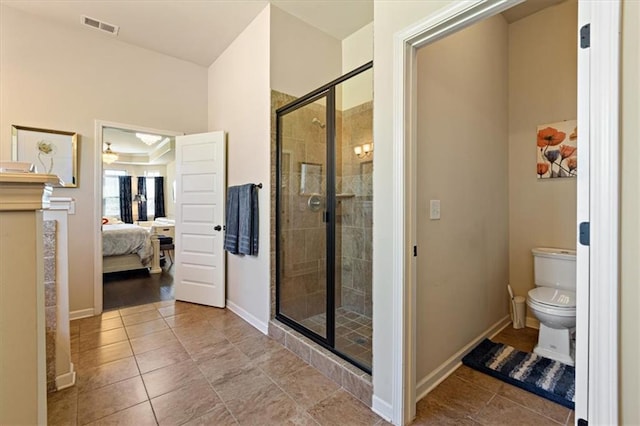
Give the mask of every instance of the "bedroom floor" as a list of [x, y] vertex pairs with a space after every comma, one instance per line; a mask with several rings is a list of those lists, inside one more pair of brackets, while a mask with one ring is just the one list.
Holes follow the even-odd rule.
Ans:
[[160, 274], [149, 274], [146, 270], [116, 273], [103, 275], [103, 308], [105, 311], [151, 303], [170, 300], [174, 300], [173, 274], [176, 266], [172, 265], [168, 267], [165, 266]]

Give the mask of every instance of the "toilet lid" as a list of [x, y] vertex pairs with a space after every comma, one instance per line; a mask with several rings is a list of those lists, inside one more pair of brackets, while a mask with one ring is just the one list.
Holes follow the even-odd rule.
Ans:
[[576, 304], [576, 297], [575, 292], [547, 287], [537, 287], [528, 293], [529, 297], [535, 302], [552, 306], [559, 307], [575, 308]]

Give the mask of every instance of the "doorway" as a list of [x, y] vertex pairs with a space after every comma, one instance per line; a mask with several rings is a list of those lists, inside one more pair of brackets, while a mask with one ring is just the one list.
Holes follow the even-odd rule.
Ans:
[[[95, 250], [94, 312], [170, 299], [174, 299], [173, 286], [173, 255], [175, 184], [175, 137], [182, 133], [118, 123], [96, 121], [96, 140], [103, 149], [97, 150], [96, 168], [95, 203], [96, 223], [107, 223], [99, 228]], [[108, 147], [113, 154], [112, 158], [102, 156]]]

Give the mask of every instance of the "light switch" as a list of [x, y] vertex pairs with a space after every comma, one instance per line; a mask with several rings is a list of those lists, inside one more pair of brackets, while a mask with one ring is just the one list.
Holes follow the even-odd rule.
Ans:
[[440, 200], [430, 200], [430, 219], [435, 220], [439, 220], [440, 218]]

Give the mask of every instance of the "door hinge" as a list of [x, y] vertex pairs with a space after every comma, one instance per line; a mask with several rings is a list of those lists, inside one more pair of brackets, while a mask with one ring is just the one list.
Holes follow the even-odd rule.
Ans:
[[580, 426], [586, 426], [588, 425], [588, 421], [580, 418], [579, 420], [578, 418], [577, 425]]
[[416, 257], [417, 257], [417, 246], [413, 246], [413, 256]]
[[584, 49], [590, 47], [590, 24], [585, 24], [587, 25], [582, 26], [580, 30], [580, 47]]
[[579, 225], [579, 243], [585, 246], [589, 246], [590, 244], [590, 222], [581, 222]]

